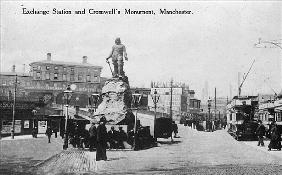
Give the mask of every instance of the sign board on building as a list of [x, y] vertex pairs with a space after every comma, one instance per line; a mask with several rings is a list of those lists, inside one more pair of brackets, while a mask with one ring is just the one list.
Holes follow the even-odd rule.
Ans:
[[38, 121], [38, 133], [46, 133], [47, 127], [47, 121]]
[[[2, 134], [6, 134], [11, 133], [12, 127], [12, 121], [8, 121], [4, 120], [3, 122], [2, 120], [2, 128], [1, 132]], [[14, 133], [21, 133], [21, 120], [15, 120], [15, 122], [14, 129], [15, 129]]]
[[24, 123], [24, 128], [29, 128], [29, 120], [25, 120]]

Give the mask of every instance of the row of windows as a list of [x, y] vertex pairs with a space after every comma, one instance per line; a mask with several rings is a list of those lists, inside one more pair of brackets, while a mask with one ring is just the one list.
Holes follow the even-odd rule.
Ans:
[[[42, 70], [42, 67], [45, 67], [46, 70], [51, 70], [51, 66], [34, 66], [33, 69], [34, 71], [41, 70]], [[54, 70], [59, 70], [59, 66], [54, 66]], [[63, 71], [67, 71], [67, 67], [63, 67]], [[74, 72], [74, 68], [71, 68], [70, 71], [73, 72]]]
[[[44, 68], [42, 67], [45, 67], [45, 71], [46, 70], [51, 70], [51, 66], [38, 66], [33, 66], [33, 71], [35, 71], [44, 70]], [[59, 70], [60, 68], [60, 66], [54, 66], [54, 70]], [[68, 71], [67, 67], [63, 67], [63, 71], [65, 72]], [[70, 68], [70, 72], [74, 72], [74, 69], [76, 68], [72, 67]], [[90, 72], [90, 69], [87, 69], [87, 72]]]
[[[41, 72], [37, 72], [36, 75], [36, 79], [41, 79]], [[45, 79], [48, 80], [50, 80], [50, 73], [46, 73], [45, 75]], [[53, 81], [54, 80], [58, 80], [58, 75], [59, 75], [58, 73], [54, 73]], [[67, 81], [67, 74], [63, 74], [62, 76], [62, 80], [65, 81]], [[70, 81], [75, 81], [75, 77], [74, 74], [71, 74], [70, 77]], [[91, 82], [90, 77], [90, 75], [86, 75], [86, 80], [87, 82]], [[82, 75], [78, 75], [78, 81], [82, 81], [83, 80], [83, 76]], [[94, 81], [97, 81], [98, 79], [98, 77], [96, 76], [94, 76]]]

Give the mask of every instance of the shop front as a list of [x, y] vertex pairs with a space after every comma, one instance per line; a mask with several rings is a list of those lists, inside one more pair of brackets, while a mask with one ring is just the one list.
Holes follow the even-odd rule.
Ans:
[[[18, 101], [15, 106], [14, 111], [14, 129], [15, 135], [20, 135], [31, 134], [32, 132], [33, 127], [37, 125], [35, 121], [36, 121], [36, 117], [33, 112], [33, 110], [40, 106], [39, 102], [23, 101]], [[1, 137], [10, 136], [13, 128], [13, 103], [14, 102], [6, 100], [8, 101], [0, 101], [0, 125]]]

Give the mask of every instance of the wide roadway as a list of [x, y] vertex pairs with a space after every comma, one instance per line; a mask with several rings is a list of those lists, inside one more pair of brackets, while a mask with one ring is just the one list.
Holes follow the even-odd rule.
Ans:
[[95, 152], [90, 152], [81, 150], [71, 149], [64, 151], [34, 168], [32, 171], [41, 174], [81, 173], [90, 174], [96, 173], [109, 174], [282, 174], [282, 161], [281, 157], [260, 150], [248, 145], [243, 142], [239, 142], [233, 139], [227, 132], [223, 130], [212, 132], [200, 132], [181, 125], [179, 128], [179, 134], [180, 138], [174, 139], [175, 142], [171, 143], [169, 139], [159, 139], [159, 146], [145, 150], [137, 151], [107, 151], [108, 161], [95, 162]]

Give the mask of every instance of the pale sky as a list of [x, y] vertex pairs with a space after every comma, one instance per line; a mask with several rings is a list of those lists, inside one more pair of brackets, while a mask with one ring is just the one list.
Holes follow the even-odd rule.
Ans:
[[[130, 86], [149, 87], [151, 81], [168, 81], [172, 78], [176, 81], [180, 81], [187, 84], [196, 91], [196, 95], [200, 98], [205, 81], [208, 81], [211, 96], [217, 86], [217, 96], [228, 96], [230, 84], [233, 88], [233, 95], [236, 95], [238, 78], [238, 72], [246, 73], [254, 58], [256, 61], [242, 89], [242, 95], [256, 95], [260, 93], [272, 93], [271, 87], [277, 92], [281, 91], [282, 80], [281, 75], [282, 50], [277, 47], [255, 48], [254, 44], [258, 42], [258, 38], [268, 41], [282, 39], [282, 2], [276, 2], [138, 2], [42, 2], [15, 2], [1, 1], [1, 71], [10, 71], [12, 65], [16, 64], [17, 70], [21, 71], [24, 64], [28, 64], [34, 61], [45, 60], [48, 52], [52, 53], [52, 60], [63, 61], [81, 62], [84, 55], [88, 56], [88, 62], [96, 65], [103, 66], [102, 76], [110, 77], [110, 70], [105, 60], [109, 53], [116, 37], [120, 37], [128, 52], [129, 61], [125, 63], [125, 71], [129, 78]], [[99, 10], [108, 10], [115, 8], [121, 11], [121, 15], [22, 15], [22, 7], [38, 10], [52, 10], [53, 8], [69, 10], [76, 10], [93, 8]], [[191, 10], [193, 15], [159, 15], [159, 8], [185, 10]], [[137, 10], [154, 10], [157, 15], [123, 15], [124, 9]]]

